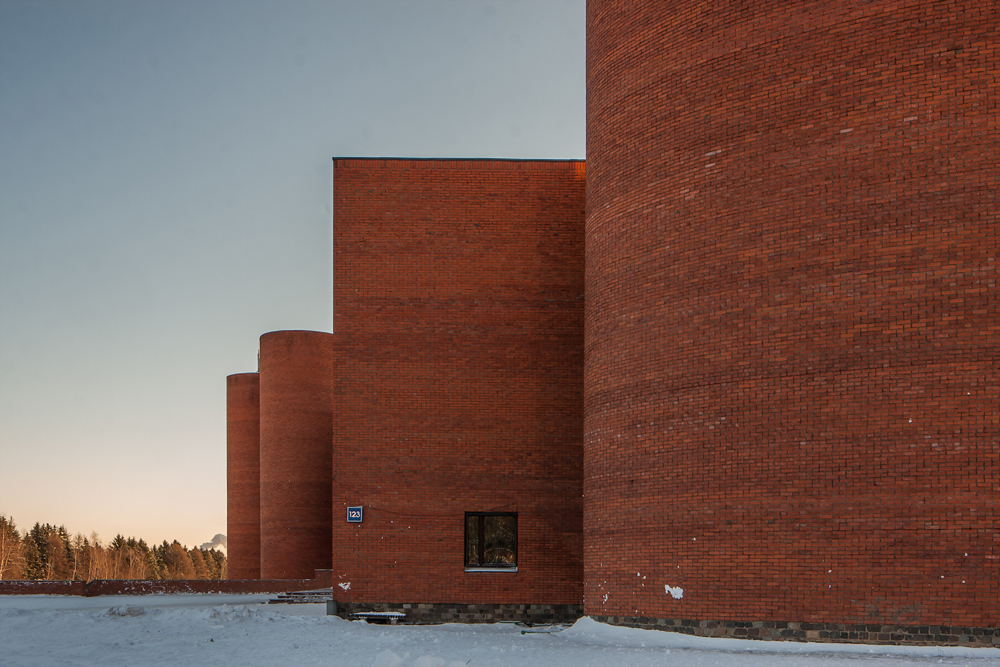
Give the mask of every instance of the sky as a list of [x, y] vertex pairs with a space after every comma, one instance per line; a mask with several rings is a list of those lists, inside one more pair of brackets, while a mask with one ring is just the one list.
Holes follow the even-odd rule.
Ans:
[[226, 375], [255, 370], [259, 335], [278, 329], [332, 329], [332, 160], [334, 156], [474, 157], [581, 159], [585, 156], [585, 0], [325, 0], [59, 0], [0, 0], [0, 511], [24, 530], [36, 522], [64, 525], [72, 533], [133, 536], [154, 543], [174, 539], [193, 547], [226, 532]]

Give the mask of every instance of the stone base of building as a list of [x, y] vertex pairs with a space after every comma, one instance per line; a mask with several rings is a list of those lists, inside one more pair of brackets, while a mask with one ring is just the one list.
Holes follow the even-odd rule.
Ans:
[[613, 625], [668, 631], [703, 637], [723, 637], [753, 640], [815, 642], [860, 643], [890, 645], [954, 645], [974, 647], [1000, 647], [1000, 627], [972, 627], [925, 625], [852, 624], [767, 621], [738, 621], [671, 619], [593, 615], [593, 620]]
[[527, 625], [566, 623], [572, 623], [583, 616], [583, 605], [509, 604], [406, 603], [385, 603], [337, 602], [337, 615], [350, 619], [352, 614], [359, 612], [400, 612], [407, 615], [401, 622], [410, 624], [455, 623], [493, 623], [502, 621], [521, 622]]

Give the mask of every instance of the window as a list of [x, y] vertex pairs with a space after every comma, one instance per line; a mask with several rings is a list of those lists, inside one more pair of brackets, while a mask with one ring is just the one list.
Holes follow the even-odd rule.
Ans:
[[465, 530], [465, 571], [495, 570], [517, 571], [517, 513], [467, 512]]

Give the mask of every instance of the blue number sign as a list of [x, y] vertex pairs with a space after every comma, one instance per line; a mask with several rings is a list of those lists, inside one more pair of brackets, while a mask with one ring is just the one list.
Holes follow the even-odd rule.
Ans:
[[353, 523], [361, 523], [363, 516], [363, 509], [360, 505], [355, 507], [347, 507], [347, 521]]

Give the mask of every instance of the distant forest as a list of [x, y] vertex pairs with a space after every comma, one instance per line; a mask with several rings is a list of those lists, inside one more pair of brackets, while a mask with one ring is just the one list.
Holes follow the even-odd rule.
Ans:
[[89, 538], [80, 534], [70, 535], [63, 526], [37, 523], [22, 536], [12, 519], [0, 514], [0, 580], [69, 580], [122, 579], [163, 580], [193, 579], [212, 580], [225, 579], [227, 575], [227, 555], [215, 549], [186, 548], [177, 541], [150, 547], [142, 540], [118, 535], [106, 545], [94, 532]]

